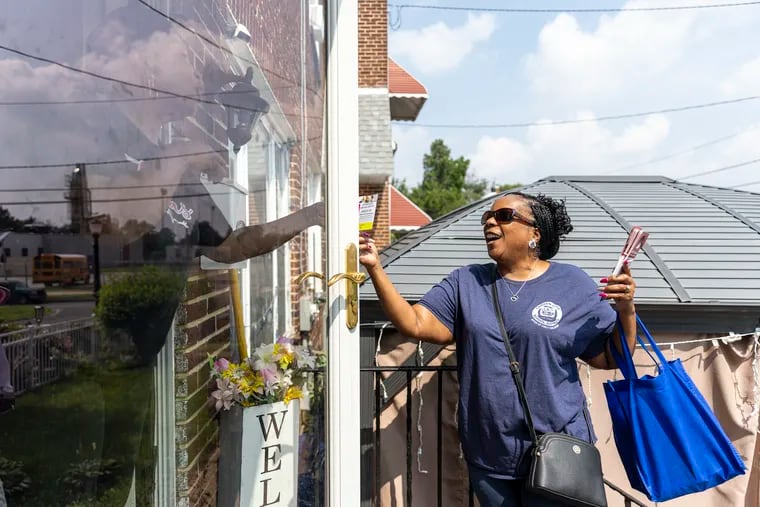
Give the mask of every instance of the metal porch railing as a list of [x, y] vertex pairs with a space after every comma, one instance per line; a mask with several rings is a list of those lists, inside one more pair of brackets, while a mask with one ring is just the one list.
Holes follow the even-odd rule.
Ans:
[[[435, 471], [431, 470], [436, 476], [435, 489], [435, 505], [442, 507], [448, 503], [444, 495], [443, 473], [444, 467], [443, 450], [443, 398], [445, 373], [458, 371], [454, 365], [431, 366], [419, 363], [419, 355], [405, 364], [397, 366], [362, 366], [362, 401], [363, 449], [362, 490], [363, 506], [379, 506], [383, 478], [380, 473], [383, 453], [381, 430], [381, 414], [396, 395], [405, 397], [404, 421], [405, 429], [405, 462], [403, 474], [404, 489], [403, 493], [404, 505], [408, 507], [419, 505], [414, 498], [414, 466], [417, 456], [413, 444], [416, 409], [412, 409], [414, 401], [413, 385], [415, 376], [421, 373], [432, 372], [438, 374], [426, 384], [435, 388], [433, 396], [426, 395], [425, 407], [433, 406], [436, 413], [436, 428], [426, 428], [426, 432], [435, 438], [435, 450], [432, 445], [427, 447], [426, 454], [435, 453]], [[617, 486], [604, 479], [609, 493], [620, 495], [625, 507], [648, 507]], [[473, 506], [475, 501], [472, 489], [468, 484], [468, 505]], [[367, 353], [362, 357], [365, 365], [370, 361]], [[375, 344], [380, 336], [375, 329]], [[383, 398], [387, 388], [387, 399]], [[371, 402], [367, 398], [371, 395]]]
[[[422, 372], [432, 372], [439, 373], [435, 379], [437, 396], [436, 400], [437, 422], [436, 429], [436, 505], [440, 507], [444, 506], [442, 473], [443, 469], [443, 438], [442, 427], [443, 387], [444, 375], [440, 374], [449, 371], [456, 372], [456, 366], [418, 366], [405, 365], [399, 366], [362, 367], [361, 371], [366, 374], [371, 374], [375, 380], [374, 398], [375, 402], [375, 408], [373, 416], [375, 428], [381, 428], [381, 413], [385, 405], [383, 398], [383, 389], [381, 384], [381, 373], [399, 373], [405, 375], [405, 382], [404, 386], [406, 407], [405, 414], [405, 426], [406, 450], [404, 488], [405, 506], [413, 506], [413, 465], [415, 458], [415, 453], [413, 449], [413, 410], [409, 410], [413, 402], [413, 380], [415, 375]], [[380, 474], [382, 450], [381, 439], [381, 431], [373, 431], [374, 468], [371, 472], [374, 492], [372, 505], [379, 505], [379, 493], [382, 486]], [[605, 478], [604, 483], [613, 491], [623, 497], [625, 507], [648, 507]], [[472, 489], [469, 488], [469, 505], [474, 506], [474, 499]], [[363, 469], [363, 482], [366, 475]]]

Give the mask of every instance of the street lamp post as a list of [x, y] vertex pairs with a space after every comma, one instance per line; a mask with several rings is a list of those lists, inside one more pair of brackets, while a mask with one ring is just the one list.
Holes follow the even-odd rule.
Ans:
[[161, 210], [160, 208], [161, 216], [161, 232], [165, 227], [165, 219], [167, 208], [166, 210], [165, 198], [168, 194], [168, 190], [164, 187], [160, 188], [161, 202]]
[[38, 305], [34, 306], [35, 321], [38, 327], [39, 326], [40, 326], [44, 318], [45, 313], [45, 309], [44, 306]]
[[93, 239], [93, 268], [94, 272], [93, 291], [95, 302], [97, 305], [101, 283], [100, 268], [100, 263], [99, 240], [103, 228], [103, 224], [99, 220], [95, 219], [90, 222], [90, 229]]

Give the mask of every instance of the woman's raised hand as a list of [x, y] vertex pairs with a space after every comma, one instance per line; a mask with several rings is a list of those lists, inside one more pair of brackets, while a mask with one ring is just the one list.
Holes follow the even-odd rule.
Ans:
[[604, 299], [611, 299], [615, 301], [618, 308], [628, 305], [632, 305], [634, 298], [636, 287], [636, 283], [631, 273], [629, 264], [627, 262], [623, 265], [622, 272], [617, 276], [610, 276], [599, 280], [603, 285], [599, 288], [600, 292], [600, 297]]
[[380, 265], [380, 263], [378, 251], [373, 239], [365, 234], [361, 234], [359, 240], [359, 262], [368, 269], [368, 270]]

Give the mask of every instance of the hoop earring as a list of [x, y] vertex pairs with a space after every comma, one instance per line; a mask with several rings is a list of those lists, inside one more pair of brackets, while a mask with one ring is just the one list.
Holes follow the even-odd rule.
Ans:
[[531, 239], [528, 243], [529, 248], [532, 250], [536, 249], [537, 245], [537, 243], [535, 239]]

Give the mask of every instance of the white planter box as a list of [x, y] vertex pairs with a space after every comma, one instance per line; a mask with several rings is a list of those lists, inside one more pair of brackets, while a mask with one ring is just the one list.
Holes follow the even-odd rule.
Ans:
[[246, 408], [236, 407], [222, 414], [220, 441], [221, 451], [219, 473], [219, 506], [262, 507], [272, 506], [283, 507], [296, 507], [298, 483], [298, 448], [300, 428], [300, 411], [298, 399], [287, 404], [281, 403]]

